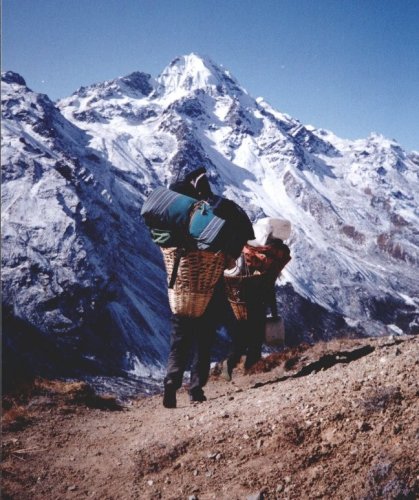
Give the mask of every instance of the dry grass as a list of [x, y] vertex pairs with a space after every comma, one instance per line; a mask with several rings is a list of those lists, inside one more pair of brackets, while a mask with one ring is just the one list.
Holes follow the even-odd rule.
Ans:
[[53, 407], [62, 412], [72, 412], [76, 408], [81, 406], [105, 410], [119, 410], [124, 409], [114, 396], [97, 394], [91, 386], [85, 382], [69, 382], [57, 380], [49, 380], [41, 378], [37, 378], [29, 382], [27, 381], [19, 386], [14, 388], [13, 392], [2, 395], [2, 426], [5, 431], [20, 431], [36, 420], [38, 415], [43, 411]]
[[33, 420], [33, 416], [27, 407], [21, 406], [14, 406], [4, 412], [2, 418], [2, 424], [3, 430], [8, 431], [18, 431], [22, 430], [30, 424]]
[[290, 370], [293, 368], [300, 358], [300, 355], [310, 347], [309, 345], [305, 343], [293, 348], [287, 348], [283, 351], [271, 354], [264, 358], [260, 360], [246, 372], [249, 374], [254, 374], [268, 372], [284, 363], [284, 367], [286, 370]]

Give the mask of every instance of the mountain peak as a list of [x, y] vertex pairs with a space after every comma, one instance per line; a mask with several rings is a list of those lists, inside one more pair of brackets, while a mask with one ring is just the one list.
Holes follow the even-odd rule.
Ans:
[[166, 67], [157, 80], [161, 87], [163, 87], [166, 93], [176, 91], [186, 91], [202, 89], [215, 88], [227, 85], [238, 90], [239, 88], [238, 84], [228, 71], [217, 65], [208, 56], [201, 56], [191, 52], [190, 54], [182, 56], [176, 58]]
[[12, 84], [16, 84], [24, 86], [26, 86], [26, 82], [22, 76], [15, 72], [11, 71], [1, 72], [1, 80], [6, 83]]

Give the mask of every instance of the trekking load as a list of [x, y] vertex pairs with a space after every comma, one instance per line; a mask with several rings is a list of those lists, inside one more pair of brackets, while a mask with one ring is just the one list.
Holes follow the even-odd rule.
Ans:
[[225, 265], [225, 257], [223, 253], [219, 252], [216, 253], [207, 251], [188, 250], [181, 248], [162, 248], [163, 257], [167, 271], [168, 281], [168, 294], [170, 307], [173, 313], [178, 315], [192, 317], [199, 317], [204, 313], [212, 295], [214, 287], [222, 275]]
[[155, 243], [161, 247], [168, 277], [169, 301], [173, 313], [191, 317], [198, 317], [204, 313], [216, 283], [221, 277], [226, 265], [226, 255], [237, 258], [250, 235], [254, 236], [251, 224], [244, 211], [235, 203], [222, 197], [212, 196], [211, 201], [199, 200], [164, 187], [159, 187], [152, 192], [144, 202], [141, 213]]
[[152, 238], [154, 242], [163, 247], [181, 246], [190, 246], [189, 238], [187, 234], [187, 228], [189, 221], [189, 215], [193, 207], [197, 200], [188, 196], [183, 195], [170, 190], [163, 187], [159, 187], [153, 191], [145, 201], [142, 207], [141, 213], [147, 226], [150, 228]]
[[251, 246], [264, 246], [273, 241], [279, 241], [277, 240], [285, 241], [290, 237], [291, 231], [291, 223], [287, 220], [267, 217], [258, 220], [253, 226], [255, 236], [255, 240], [249, 240], [248, 243]]
[[248, 238], [250, 227], [245, 225], [244, 220], [247, 220], [247, 216], [239, 206], [230, 200], [215, 196], [213, 204], [203, 200], [198, 200], [163, 187], [159, 187], [153, 191], [145, 201], [142, 208], [141, 213], [146, 224], [150, 229], [153, 241], [163, 247], [170, 247], [177, 246], [191, 249], [206, 250], [213, 252], [221, 251], [235, 258], [239, 255]]
[[255, 301], [262, 301], [271, 309], [271, 317], [266, 318], [265, 343], [269, 345], [275, 345], [282, 344], [284, 340], [284, 321], [278, 314], [275, 296], [275, 282], [281, 271], [291, 259], [289, 246], [285, 245], [279, 235], [288, 238], [292, 228], [288, 221], [266, 218], [256, 222], [253, 226], [256, 238], [244, 246], [242, 253], [238, 259], [235, 268], [223, 271], [229, 301], [237, 320], [247, 320], [249, 304]]

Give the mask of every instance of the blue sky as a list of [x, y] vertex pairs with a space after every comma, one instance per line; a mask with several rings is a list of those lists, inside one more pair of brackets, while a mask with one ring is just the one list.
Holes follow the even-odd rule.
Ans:
[[367, 136], [373, 131], [395, 139], [407, 150], [419, 149], [419, 0], [2, 0], [2, 70], [12, 70], [21, 74], [33, 90], [46, 93], [53, 99], [68, 96], [79, 87], [125, 75], [137, 70], [149, 73], [155, 77], [177, 56], [193, 52], [211, 57], [214, 62], [224, 65], [253, 97], [263, 96], [273, 107], [298, 119], [304, 123], [331, 130], [341, 137], [354, 139]]

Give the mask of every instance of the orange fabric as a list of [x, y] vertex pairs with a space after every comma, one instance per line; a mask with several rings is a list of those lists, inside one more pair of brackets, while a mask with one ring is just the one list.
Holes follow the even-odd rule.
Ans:
[[275, 244], [270, 245], [255, 247], [249, 245], [245, 245], [243, 252], [245, 260], [251, 274], [257, 271], [263, 274], [271, 274], [277, 276], [289, 261], [291, 260], [289, 247], [284, 244], [279, 245]]

